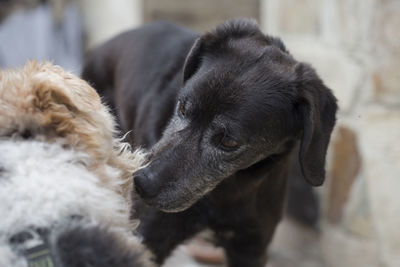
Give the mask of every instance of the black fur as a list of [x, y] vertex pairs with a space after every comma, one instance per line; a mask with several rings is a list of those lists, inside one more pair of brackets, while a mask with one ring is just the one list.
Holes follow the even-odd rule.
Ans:
[[163, 262], [175, 246], [202, 229], [209, 228], [215, 232], [218, 242], [225, 248], [229, 266], [263, 266], [266, 261], [266, 249], [272, 238], [276, 226], [281, 218], [285, 200], [290, 162], [296, 146], [300, 143], [299, 161], [304, 177], [310, 184], [321, 185], [324, 179], [325, 155], [331, 132], [335, 122], [336, 100], [309, 65], [298, 62], [292, 57], [279, 39], [262, 34], [253, 20], [237, 19], [223, 23], [214, 30], [201, 36], [172, 24], [154, 23], [120, 35], [92, 52], [89, 56], [84, 68], [83, 77], [94, 85], [102, 95], [106, 97], [118, 115], [123, 130], [133, 130], [133, 144], [152, 148], [151, 163], [135, 175], [135, 187], [145, 203], [139, 201], [136, 210], [142, 222], [139, 229], [144, 237], [144, 241], [156, 255], [159, 263]]
[[149, 266], [145, 264], [146, 260], [144, 254], [144, 250], [139, 247], [131, 247], [126, 244], [114, 234], [110, 232], [105, 228], [97, 225], [86, 225], [82, 224], [71, 227], [57, 235], [53, 252], [57, 260], [61, 263], [60, 266], [77, 267], [90, 267], [94, 266], [99, 267], [140, 267]]

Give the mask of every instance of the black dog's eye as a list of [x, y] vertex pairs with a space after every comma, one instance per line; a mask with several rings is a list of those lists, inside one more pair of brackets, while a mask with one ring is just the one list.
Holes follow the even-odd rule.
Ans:
[[186, 113], [185, 107], [183, 102], [181, 101], [179, 101], [179, 107], [178, 105], [179, 114], [183, 117], [185, 117]]
[[224, 136], [223, 136], [221, 140], [221, 144], [226, 148], [231, 149], [237, 148], [239, 145], [239, 143], [237, 141], [230, 137], [226, 135]]

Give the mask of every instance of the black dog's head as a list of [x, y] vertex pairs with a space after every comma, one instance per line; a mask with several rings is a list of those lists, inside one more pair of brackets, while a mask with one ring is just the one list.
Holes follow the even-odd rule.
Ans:
[[135, 185], [145, 202], [164, 211], [171, 212], [184, 210], [213, 189], [223, 180], [239, 170], [245, 169], [266, 158], [286, 153], [292, 148], [296, 140], [301, 140], [301, 147], [299, 157], [305, 179], [313, 185], [323, 184], [325, 156], [331, 132], [335, 123], [336, 101], [330, 90], [323, 83], [309, 65], [298, 62], [289, 54], [280, 40], [263, 34], [253, 21], [241, 19], [228, 21], [197, 39], [187, 57], [184, 69], [183, 80], [184, 84], [179, 94], [175, 112], [161, 139], [154, 147], [150, 165], [136, 174]]

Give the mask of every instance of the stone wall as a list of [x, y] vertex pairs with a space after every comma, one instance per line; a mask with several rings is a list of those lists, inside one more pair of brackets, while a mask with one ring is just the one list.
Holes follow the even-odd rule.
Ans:
[[[93, 47], [102, 43], [118, 34], [141, 24], [143, 20], [142, 4], [142, 0], [78, 0], [81, 7], [82, 15], [84, 21], [85, 41], [86, 39], [85, 45], [87, 49], [93, 48]], [[52, 0], [56, 2], [59, 0]]]
[[165, 20], [175, 22], [186, 26], [199, 32], [203, 32], [212, 28], [219, 23], [227, 19], [234, 17], [250, 17], [258, 19], [259, 15], [259, 0], [143, 0], [144, 10], [144, 22]]
[[320, 191], [323, 202], [324, 221], [321, 226], [322, 232], [321, 243], [325, 261], [331, 267], [378, 266], [400, 266], [400, 169], [400, 146], [397, 140], [400, 136], [400, 1], [392, 0], [263, 0], [261, 6], [261, 23], [265, 32], [280, 36], [294, 56], [310, 63], [316, 68], [327, 85], [333, 90], [339, 101], [340, 111], [338, 115], [338, 122], [331, 145], [328, 167], [328, 181]]

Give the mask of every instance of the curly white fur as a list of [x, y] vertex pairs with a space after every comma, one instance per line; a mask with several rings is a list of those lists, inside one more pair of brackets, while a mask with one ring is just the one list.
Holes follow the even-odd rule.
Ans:
[[[94, 220], [111, 227], [116, 227], [120, 226], [119, 230], [127, 232], [124, 224], [129, 221], [129, 208], [125, 200], [111, 189], [103, 187], [98, 178], [86, 169], [86, 162], [91, 159], [85, 154], [64, 149], [60, 144], [48, 144], [37, 141], [22, 141], [0, 140], [0, 165], [3, 169], [0, 175], [0, 213], [2, 217], [0, 221], [0, 266], [16, 266], [15, 264], [9, 265], [4, 264], [10, 261], [9, 257], [11, 256], [8, 243], [11, 236], [33, 226], [47, 228], [70, 216], [80, 215]], [[119, 171], [109, 167], [108, 173], [118, 177]]]
[[[23, 69], [0, 71], [0, 262], [0, 267], [26, 267], [27, 263], [21, 253], [10, 244], [10, 238], [16, 234], [31, 228], [51, 229], [50, 239], [54, 239], [64, 230], [78, 223], [81, 228], [97, 226], [111, 234], [123, 248], [137, 250], [142, 257], [137, 261], [145, 266], [152, 266], [148, 252], [144, 251], [140, 243], [132, 234], [135, 222], [130, 221], [132, 183], [130, 177], [143, 163], [145, 156], [140, 150], [133, 152], [128, 144], [115, 137], [115, 123], [107, 108], [102, 104], [95, 90], [82, 80], [48, 63], [39, 64], [31, 61]], [[71, 218], [77, 216], [85, 220], [71, 222]], [[22, 138], [27, 131], [31, 134], [29, 139]]]

